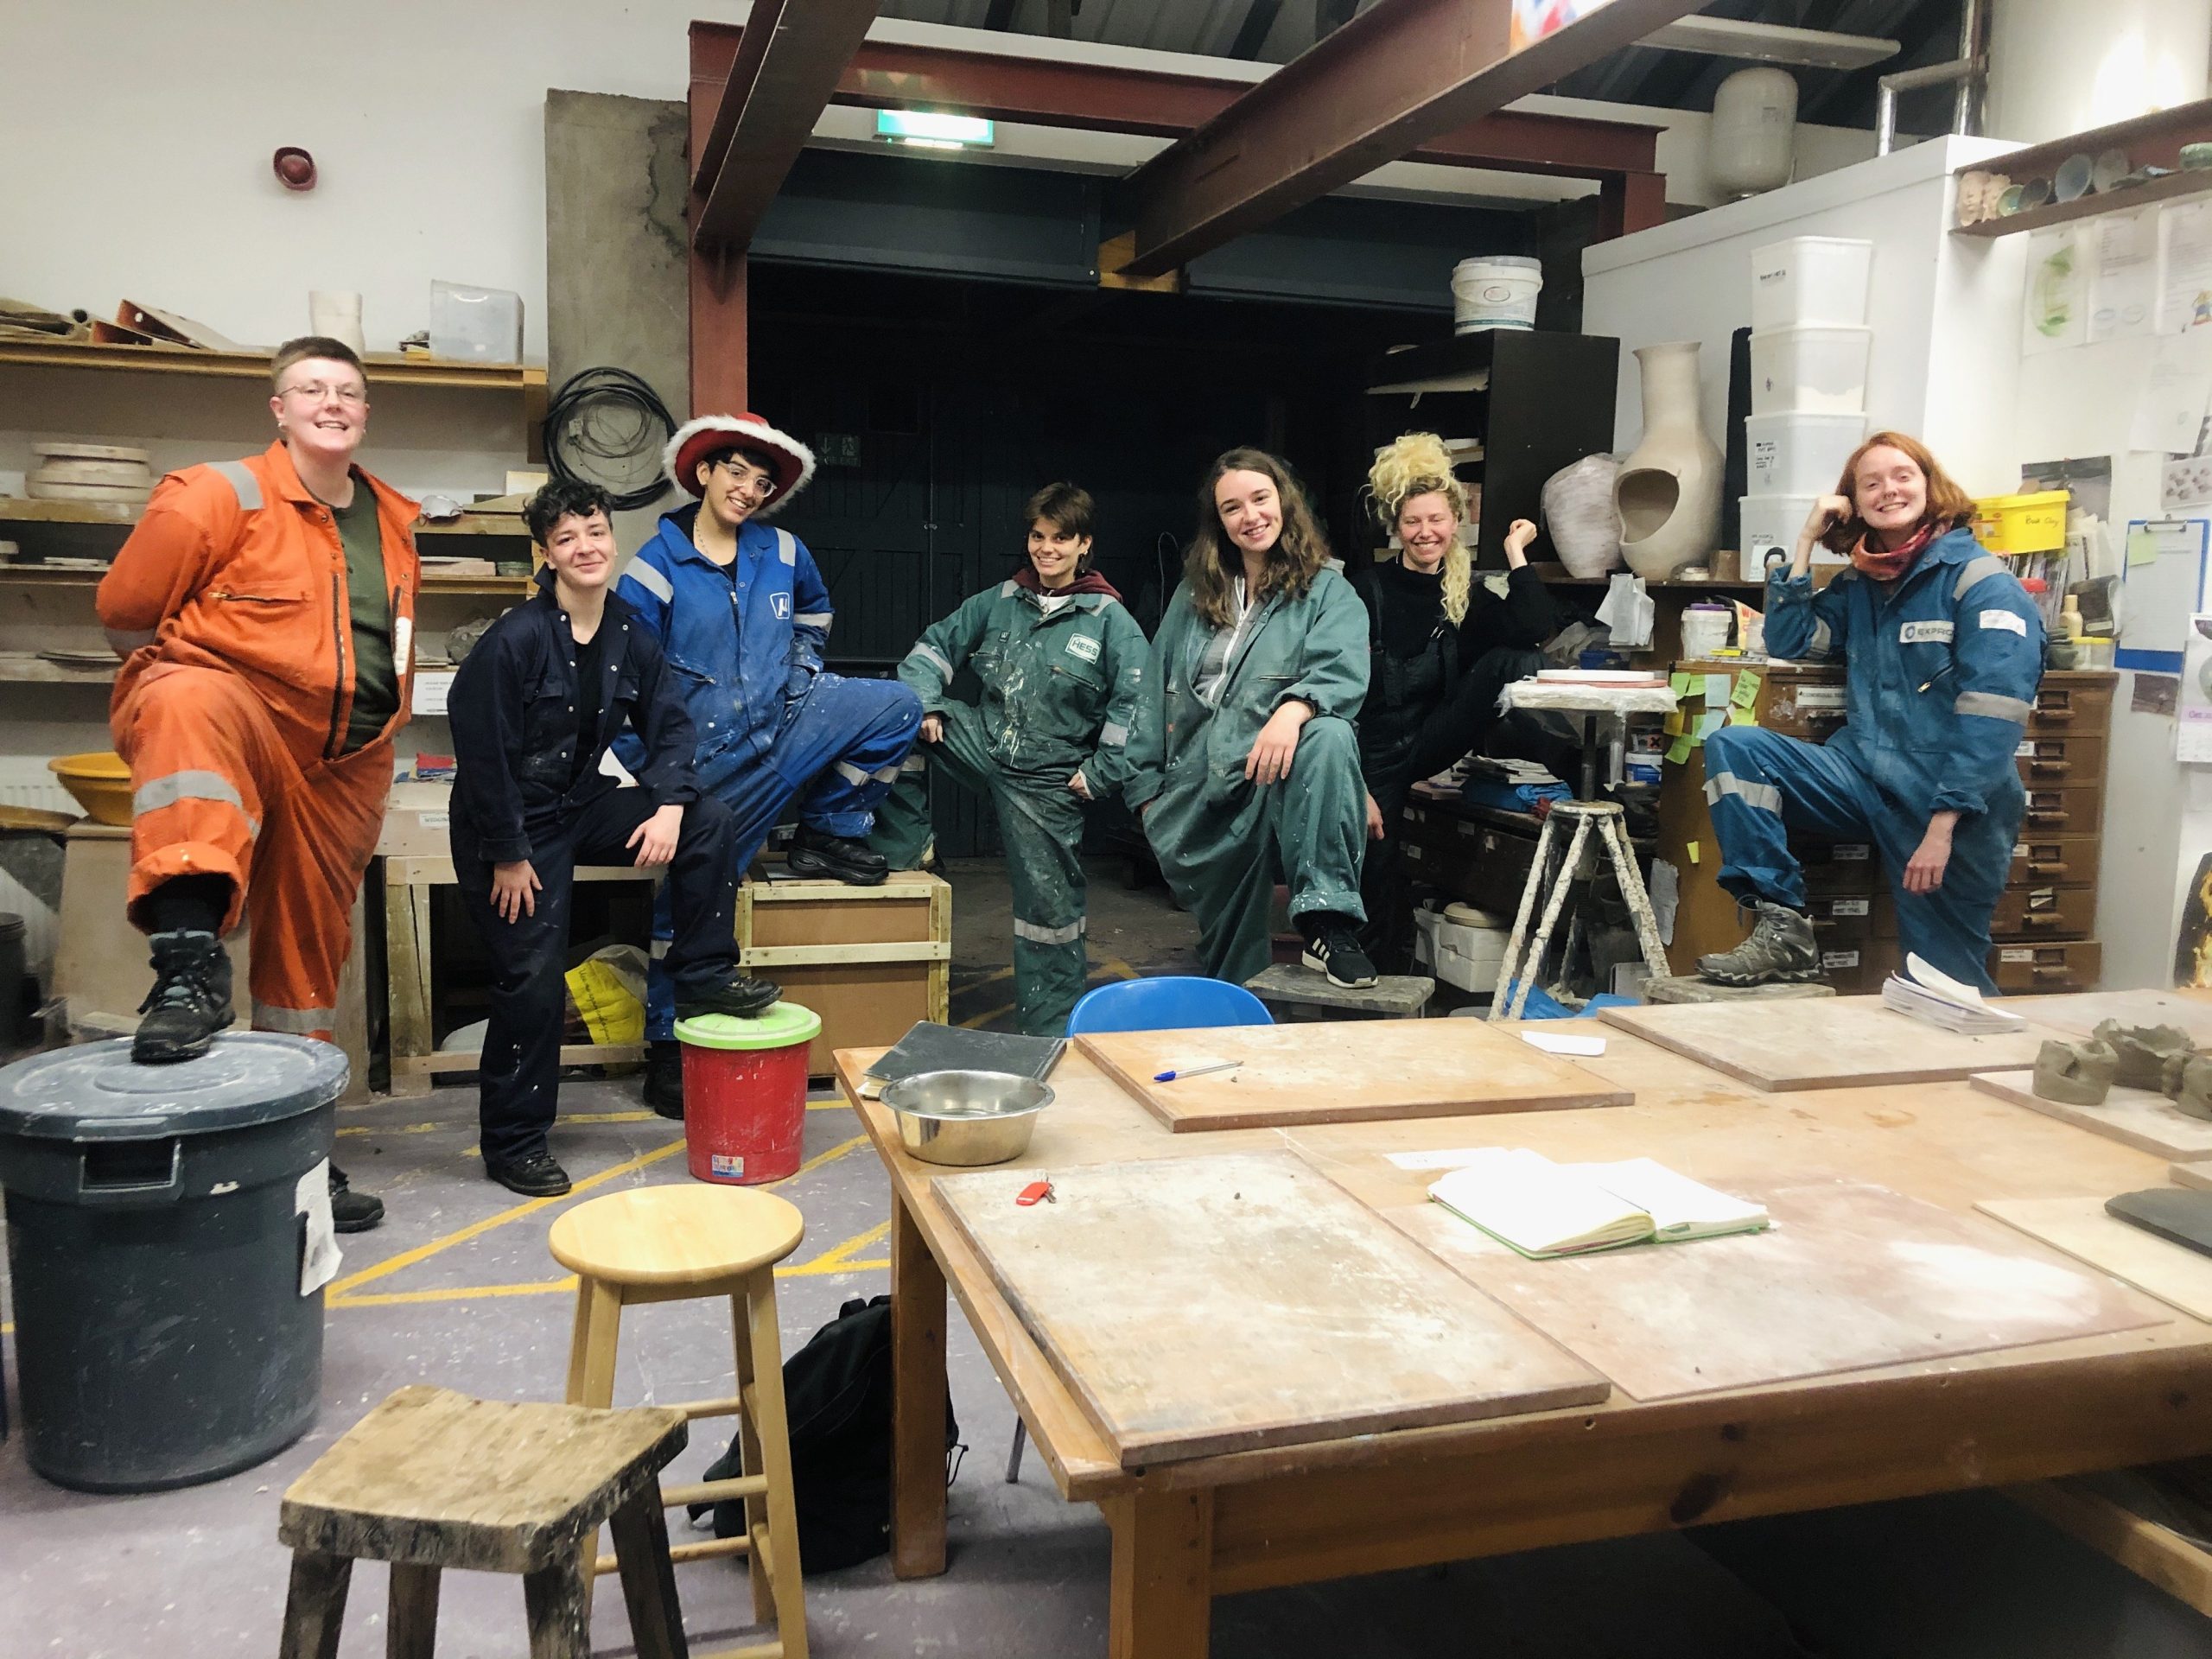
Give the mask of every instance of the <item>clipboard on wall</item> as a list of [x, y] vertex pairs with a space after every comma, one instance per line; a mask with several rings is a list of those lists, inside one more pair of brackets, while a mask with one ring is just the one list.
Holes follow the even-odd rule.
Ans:
[[2175, 675], [2183, 671], [2184, 647], [2190, 616], [2207, 608], [2208, 545], [2212, 545], [2212, 520], [2198, 518], [2131, 519], [2127, 524], [2120, 627], [2115, 647], [2114, 667], [2124, 671]]

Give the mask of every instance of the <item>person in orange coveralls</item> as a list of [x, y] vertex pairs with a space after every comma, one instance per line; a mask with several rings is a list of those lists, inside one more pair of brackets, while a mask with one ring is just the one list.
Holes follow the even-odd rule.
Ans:
[[[111, 642], [124, 658], [110, 709], [114, 741], [132, 770], [133, 821], [129, 918], [149, 937], [156, 982], [142, 1007], [132, 1058], [149, 1065], [197, 1058], [233, 1017], [231, 967], [220, 939], [249, 916], [253, 1027], [329, 1040], [353, 901], [380, 832], [393, 769], [392, 734], [406, 717], [418, 565], [411, 532], [418, 505], [352, 464], [369, 416], [365, 371], [353, 350], [327, 337], [288, 342], [272, 362], [277, 441], [257, 457], [188, 467], [164, 478], [99, 588], [98, 610]], [[382, 1219], [382, 1201], [351, 1192], [334, 1165], [329, 1177], [337, 1230], [361, 1231]]]

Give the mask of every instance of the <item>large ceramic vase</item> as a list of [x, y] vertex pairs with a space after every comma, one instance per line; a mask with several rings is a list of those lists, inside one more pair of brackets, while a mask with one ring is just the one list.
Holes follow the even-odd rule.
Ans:
[[1645, 578], [1665, 579], [1681, 568], [1706, 562], [1714, 550], [1719, 525], [1723, 482], [1724, 455], [1699, 423], [1698, 341], [1654, 344], [1637, 350], [1642, 379], [1644, 427], [1642, 441], [1622, 465], [1614, 489], [1621, 524], [1621, 554], [1630, 569]]

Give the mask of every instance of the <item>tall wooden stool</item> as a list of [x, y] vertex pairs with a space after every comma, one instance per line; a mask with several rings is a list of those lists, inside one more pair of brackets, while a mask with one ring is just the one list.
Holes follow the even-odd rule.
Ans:
[[353, 1560], [365, 1558], [391, 1562], [386, 1652], [390, 1659], [431, 1659], [442, 1572], [448, 1567], [522, 1574], [532, 1659], [589, 1659], [588, 1584], [578, 1548], [611, 1519], [634, 1639], [641, 1659], [688, 1659], [657, 1473], [688, 1444], [687, 1419], [675, 1408], [592, 1410], [546, 1403], [486, 1402], [443, 1389], [412, 1385], [396, 1391], [333, 1445], [284, 1494], [278, 1535], [294, 1549], [281, 1659], [330, 1659], [336, 1654]]
[[[610, 1405], [622, 1309], [634, 1304], [728, 1296], [733, 1316], [737, 1392], [734, 1397], [672, 1406], [689, 1418], [738, 1415], [742, 1475], [666, 1490], [662, 1497], [666, 1507], [742, 1498], [747, 1516], [744, 1536], [677, 1546], [671, 1554], [677, 1562], [730, 1555], [748, 1555], [756, 1623], [776, 1624], [779, 1639], [729, 1651], [716, 1659], [805, 1659], [808, 1650], [772, 1269], [798, 1247], [804, 1233], [800, 1211], [779, 1197], [749, 1189], [700, 1184], [646, 1187], [597, 1198], [569, 1210], [553, 1224], [548, 1243], [556, 1259], [580, 1276], [566, 1398], [574, 1405]], [[606, 1573], [617, 1565], [614, 1556], [595, 1556], [589, 1571]]]

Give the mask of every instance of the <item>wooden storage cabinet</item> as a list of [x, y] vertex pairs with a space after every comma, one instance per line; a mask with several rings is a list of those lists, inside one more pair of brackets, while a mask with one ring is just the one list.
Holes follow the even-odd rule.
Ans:
[[1402, 849], [1409, 879], [1478, 908], [1510, 918], [1516, 912], [1534, 858], [1541, 823], [1533, 816], [1470, 806], [1414, 794], [1409, 798], [1403, 815]]
[[741, 966], [779, 984], [785, 999], [815, 1011], [823, 1022], [809, 1053], [810, 1074], [830, 1075], [836, 1049], [894, 1045], [917, 1020], [948, 1020], [951, 891], [941, 878], [921, 872], [899, 872], [878, 887], [859, 887], [831, 880], [747, 878], [738, 892], [735, 924]]
[[2051, 671], [2040, 682], [2028, 728], [2015, 758], [2029, 796], [2005, 892], [1993, 919], [1991, 972], [2005, 993], [2094, 989], [2101, 968], [2101, 949], [2094, 938], [2109, 728], [2117, 675], [2108, 671]]

